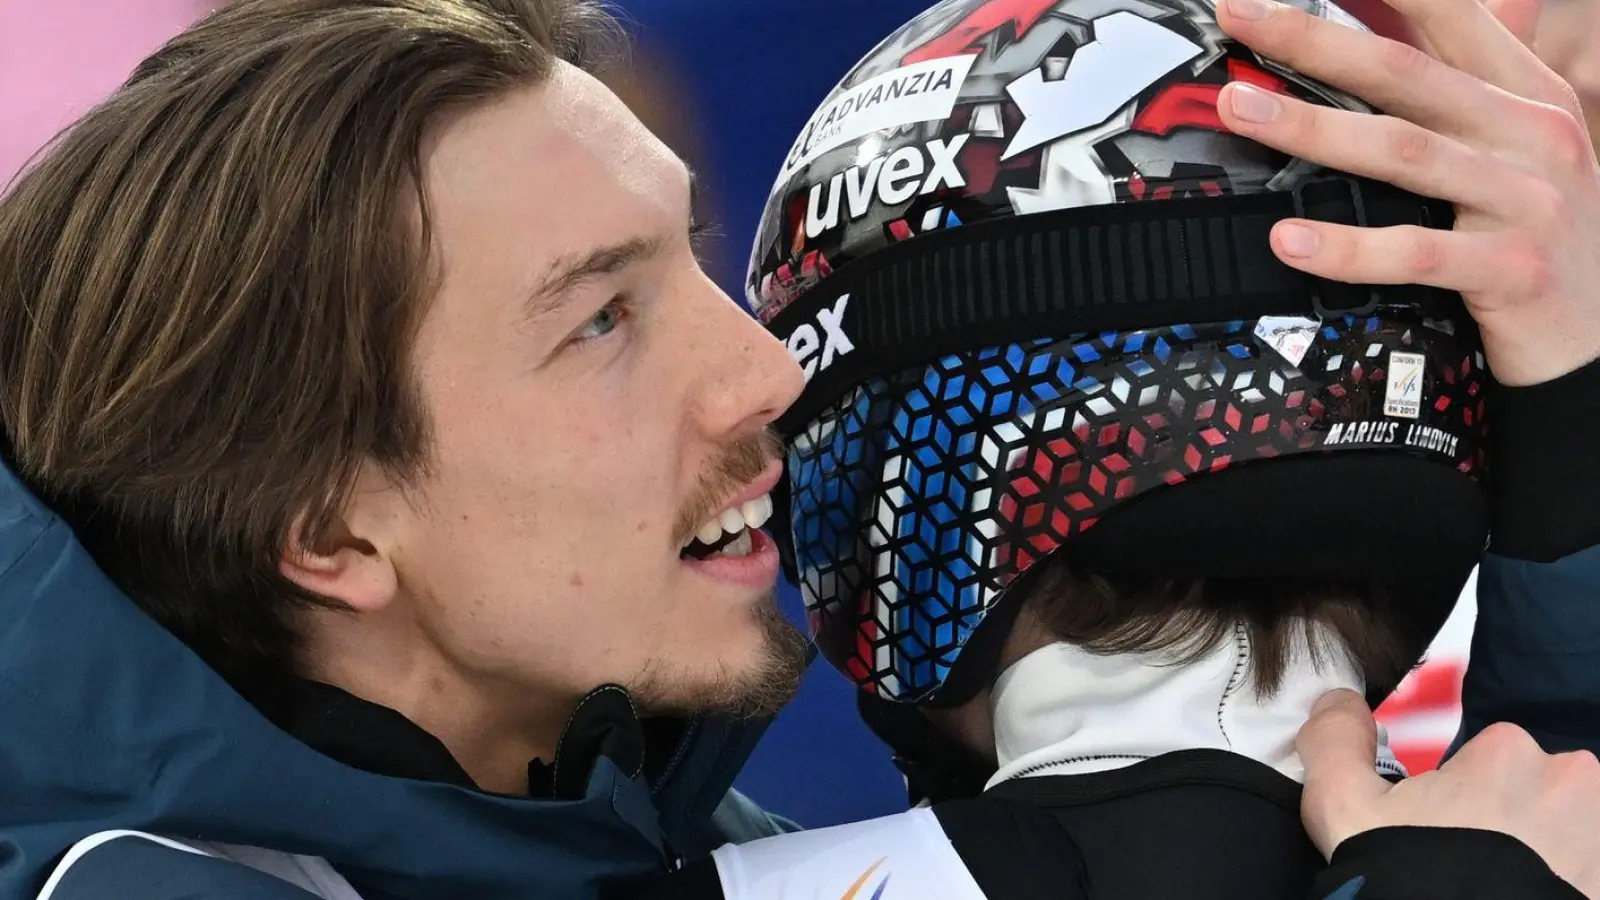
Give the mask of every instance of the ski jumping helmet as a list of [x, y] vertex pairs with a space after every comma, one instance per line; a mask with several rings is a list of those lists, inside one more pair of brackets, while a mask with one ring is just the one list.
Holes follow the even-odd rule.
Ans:
[[[1457, 295], [1419, 286], [1353, 286], [1326, 282], [1285, 267], [1268, 248], [1270, 226], [1290, 215], [1360, 225], [1451, 226], [1450, 206], [1300, 160], [1227, 132], [1216, 113], [1219, 90], [1235, 79], [1320, 104], [1367, 112], [1360, 101], [1257, 55], [1220, 32], [1212, 0], [943, 0], [893, 34], [850, 71], [806, 124], [779, 172], [754, 245], [746, 290], [754, 311], [803, 367], [808, 385], [779, 427], [786, 439], [790, 520], [773, 528], [822, 654], [863, 688], [889, 701], [959, 702], [995, 655], [1018, 605], [1007, 601], [1021, 575], [1052, 554], [1069, 554], [1101, 571], [1167, 578], [1309, 576], [1381, 581], [1398, 599], [1392, 614], [1418, 658], [1451, 610], [1486, 540], [1484, 393], [1488, 379], [1477, 331]], [[1326, 0], [1294, 0], [1315, 15], [1362, 27]], [[1371, 685], [1375, 703], [1394, 685]]]

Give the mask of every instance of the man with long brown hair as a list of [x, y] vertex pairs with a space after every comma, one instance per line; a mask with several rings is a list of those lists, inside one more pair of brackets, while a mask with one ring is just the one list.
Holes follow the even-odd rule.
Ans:
[[802, 371], [781, 345], [708, 281], [694, 258], [691, 174], [584, 69], [614, 29], [592, 0], [245, 0], [228, 5], [163, 48], [28, 169], [0, 202], [0, 405], [7, 467], [0, 484], [0, 898], [328, 898], [591, 897], [782, 826], [728, 790], [764, 719], [793, 693], [806, 645], [772, 605], [778, 557], [764, 526], [781, 470], [768, 428], [802, 391]]
[[[32, 896], [60, 853], [87, 834], [130, 829], [243, 845], [324, 856], [366, 896], [588, 896], [599, 885], [780, 826], [728, 791], [763, 719], [794, 694], [807, 646], [775, 607], [776, 554], [763, 532], [780, 466], [765, 429], [800, 389], [800, 368], [702, 272], [695, 256], [692, 175], [591, 73], [617, 29], [592, 0], [246, 0], [226, 6], [163, 47], [21, 175], [0, 205], [0, 398], [9, 464], [139, 610], [96, 588], [33, 581], [30, 601], [7, 594], [0, 706], [15, 714], [37, 683], [53, 683], [55, 717], [6, 722], [0, 757], [0, 897]], [[116, 884], [156, 864], [106, 862], [119, 854], [190, 855], [151, 840], [124, 838], [72, 858], [54, 894], [76, 897], [107, 870]], [[28, 799], [47, 795], [65, 802], [45, 815]], [[113, 762], [82, 759], [80, 747], [105, 747]], [[47, 521], [46, 508], [18, 499], [30, 520]]]

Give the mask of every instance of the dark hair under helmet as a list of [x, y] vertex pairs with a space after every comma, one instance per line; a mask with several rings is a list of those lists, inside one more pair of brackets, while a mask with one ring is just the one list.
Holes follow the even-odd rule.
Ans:
[[[1314, 280], [1283, 265], [1269, 251], [1269, 227], [1290, 215], [1354, 224], [1451, 226], [1451, 207], [1288, 157], [1224, 130], [1215, 107], [1223, 84], [1241, 80], [1313, 102], [1366, 111], [1358, 101], [1258, 56], [1222, 35], [1210, 0], [945, 0], [894, 33], [845, 77], [808, 122], [781, 170], [758, 233], [747, 288], [754, 310], [804, 367], [808, 387], [784, 420], [792, 528], [774, 527], [824, 656], [861, 686], [888, 700], [950, 702], [970, 693], [961, 673], [988, 668], [1015, 612], [1007, 591], [1028, 568], [1052, 553], [1071, 554], [1100, 572], [1163, 578], [1309, 576], [1380, 582], [1398, 599], [1392, 614], [1418, 658], [1444, 621], [1485, 544], [1487, 515], [1482, 488], [1486, 373], [1478, 333], [1456, 295], [1419, 287], [1353, 287]], [[1360, 27], [1352, 17], [1322, 0], [1296, 0], [1318, 15]]]

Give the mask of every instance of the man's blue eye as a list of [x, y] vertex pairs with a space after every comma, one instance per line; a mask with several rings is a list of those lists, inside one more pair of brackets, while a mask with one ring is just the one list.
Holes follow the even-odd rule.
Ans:
[[610, 334], [619, 327], [625, 315], [624, 304], [621, 297], [613, 300], [595, 314], [579, 334], [579, 338], [583, 340], [594, 340]]

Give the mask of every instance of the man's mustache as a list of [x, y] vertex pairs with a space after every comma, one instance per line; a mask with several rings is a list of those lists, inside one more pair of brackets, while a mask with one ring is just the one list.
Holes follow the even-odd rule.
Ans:
[[764, 430], [740, 440], [728, 448], [711, 469], [701, 479], [692, 499], [681, 512], [674, 529], [675, 545], [681, 547], [691, 540], [702, 524], [721, 511], [729, 498], [765, 473], [772, 463], [783, 458], [783, 442], [770, 430]]

